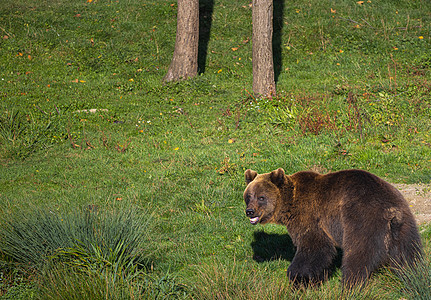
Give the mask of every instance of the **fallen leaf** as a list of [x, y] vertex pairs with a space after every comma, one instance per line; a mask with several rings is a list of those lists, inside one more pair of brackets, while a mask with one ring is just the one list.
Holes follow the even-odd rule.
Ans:
[[234, 47], [230, 49], [232, 49], [232, 51], [237, 51], [238, 49], [238, 47]]
[[232, 138], [228, 140], [229, 141], [227, 142], [231, 144], [235, 142], [235, 139]]
[[331, 8], [330, 10], [332, 11], [330, 12], [335, 14], [336, 12], [336, 10]]
[[358, 1], [357, 4], [362, 5], [364, 2], [365, 1]]

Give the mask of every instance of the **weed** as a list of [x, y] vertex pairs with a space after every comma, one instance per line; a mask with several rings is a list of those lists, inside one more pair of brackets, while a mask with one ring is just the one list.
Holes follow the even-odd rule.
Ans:
[[285, 129], [291, 128], [295, 125], [298, 115], [298, 111], [294, 105], [292, 100], [279, 99], [273, 98], [275, 99], [254, 99], [250, 102], [250, 106], [249, 110], [252, 112], [255, 112], [258, 118], [263, 117], [260, 124], [265, 124], [277, 127], [281, 127]]
[[54, 143], [62, 140], [62, 135], [64, 138], [64, 133], [58, 131], [58, 120], [57, 116], [52, 117], [48, 116], [42, 119], [36, 118], [34, 114], [29, 112], [25, 113], [19, 110], [12, 109], [8, 109], [0, 115], [0, 146], [6, 154], [0, 155], [0, 156], [24, 159], [36, 151], [42, 149], [46, 149]]
[[332, 113], [332, 115], [329, 113], [323, 113], [320, 109], [314, 108], [303, 113], [298, 119], [298, 123], [301, 129], [303, 134], [311, 133], [312, 134], [317, 135], [324, 131], [334, 131], [337, 129], [336, 122], [336, 113]]

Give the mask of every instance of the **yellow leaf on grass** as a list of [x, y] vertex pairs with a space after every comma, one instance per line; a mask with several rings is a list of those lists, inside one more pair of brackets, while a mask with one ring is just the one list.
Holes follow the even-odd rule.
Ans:
[[358, 1], [357, 4], [362, 5], [364, 2], [365, 1]]
[[238, 49], [238, 47], [234, 47], [230, 49], [232, 49], [232, 51], [237, 51]]

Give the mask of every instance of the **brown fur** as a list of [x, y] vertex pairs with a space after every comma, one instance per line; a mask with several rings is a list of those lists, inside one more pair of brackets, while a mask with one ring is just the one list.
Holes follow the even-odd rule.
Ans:
[[405, 264], [413, 264], [421, 255], [421, 241], [414, 218], [405, 199], [393, 186], [373, 174], [360, 170], [346, 170], [323, 175], [313, 172], [300, 172], [287, 176], [282, 168], [269, 173], [259, 175], [254, 171], [248, 170], [244, 173], [247, 184], [244, 194], [244, 199], [247, 205], [246, 212], [252, 223], [272, 223], [285, 225], [297, 250], [288, 271], [288, 277], [296, 283], [316, 283], [327, 279], [337, 254], [337, 248], [341, 248], [343, 252], [342, 264], [343, 284], [347, 286], [363, 283], [372, 272], [385, 265], [396, 267]]

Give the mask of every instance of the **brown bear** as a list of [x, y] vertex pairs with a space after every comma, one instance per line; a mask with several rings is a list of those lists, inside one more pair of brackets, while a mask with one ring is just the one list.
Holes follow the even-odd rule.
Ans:
[[259, 224], [272, 223], [285, 225], [296, 248], [296, 253], [287, 271], [290, 280], [297, 284], [319, 283], [327, 279], [333, 266], [338, 249], [342, 249], [342, 278], [343, 286], [348, 287], [358, 284], [363, 284], [372, 272], [385, 265], [396, 268], [408, 264], [412, 265], [422, 256], [422, 244], [414, 218], [406, 201], [397, 189], [377, 176], [362, 170], [344, 170], [323, 175], [310, 171], [303, 171], [287, 176], [282, 168], [270, 173], [260, 174], [251, 170], [245, 171], [246, 188], [244, 194], [246, 206], [246, 216], [250, 218], [251, 224]]

